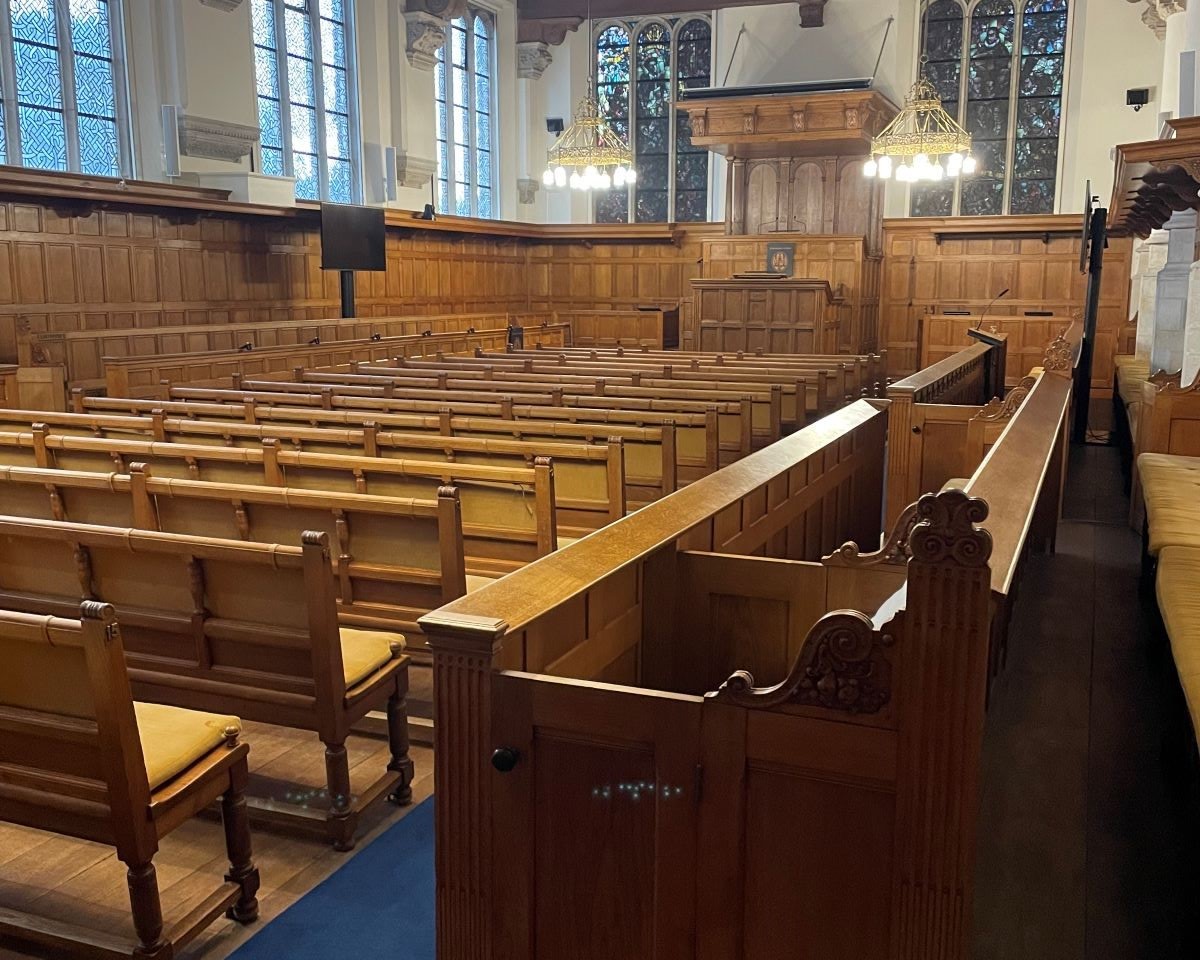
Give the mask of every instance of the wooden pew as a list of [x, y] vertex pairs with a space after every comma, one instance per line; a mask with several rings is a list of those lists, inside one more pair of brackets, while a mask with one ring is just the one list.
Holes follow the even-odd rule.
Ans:
[[0, 466], [0, 501], [8, 515], [265, 543], [296, 543], [307, 530], [323, 531], [338, 548], [334, 561], [341, 623], [366, 629], [397, 630], [413, 637], [413, 649], [424, 649], [415, 625], [418, 617], [468, 592], [460, 506], [456, 487], [441, 487], [436, 500], [430, 501], [155, 477], [145, 464], [133, 463], [126, 474]]
[[[169, 957], [223, 913], [244, 924], [257, 920], [259, 874], [253, 860], [244, 796], [247, 779], [247, 745], [239, 742], [240, 722], [234, 718], [133, 702], [120, 632], [112, 606], [90, 600], [74, 606], [76, 620], [0, 610], [0, 714], [4, 727], [0, 756], [5, 772], [0, 788], [0, 820], [113, 846], [126, 868], [136, 944], [109, 933], [6, 908], [0, 915], [0, 936], [16, 938], [36, 950], [66, 951], [84, 957]], [[192, 906], [186, 917], [163, 918], [154, 862], [160, 840], [207, 806], [220, 800], [229, 868], [223, 884]]]
[[1158, 373], [1142, 383], [1142, 403], [1134, 444], [1135, 457], [1145, 453], [1159, 453], [1186, 456], [1200, 456], [1200, 376], [1193, 384], [1182, 386], [1180, 373], [1172, 375]]
[[361, 493], [400, 498], [435, 499], [441, 486], [456, 485], [461, 498], [464, 547], [470, 573], [496, 578], [557, 548], [553, 464], [540, 457], [531, 468], [507, 468], [422, 461], [310, 454], [281, 449], [277, 441], [265, 441], [259, 449], [235, 448], [54, 435], [38, 425], [29, 433], [0, 433], [0, 464], [101, 473], [128, 473], [131, 463], [146, 463], [159, 477], [295, 488], [346, 494]]
[[[468, 333], [447, 333], [422, 336], [335, 342], [315, 345], [283, 346], [251, 350], [217, 351], [136, 357], [104, 357], [106, 389], [110, 396], [139, 398], [164, 396], [170, 384], [229, 385], [235, 376], [286, 377], [298, 366], [333, 369], [356, 362], [388, 359], [402, 355], [418, 356], [435, 351], [468, 353], [476, 348], [503, 349], [508, 341], [508, 328]], [[526, 332], [528, 340], [562, 343], [562, 327], [542, 327]]]
[[[443, 957], [525, 957], [532, 948], [598, 956], [617, 931], [628, 955], [667, 956], [681, 942], [687, 955], [723, 960], [772, 955], [780, 943], [802, 943], [820, 957], [965, 960], [968, 952], [982, 735], [993, 647], [1030, 541], [1047, 534], [1058, 500], [1071, 385], [1067, 376], [1045, 376], [1035, 386], [967, 487], [996, 506], [954, 490], [922, 496], [876, 551], [881, 494], [883, 417], [860, 402], [566, 550], [551, 565], [534, 563], [499, 588], [485, 589], [423, 619], [434, 653], [436, 702], [438, 946]], [[848, 517], [862, 538], [821, 561], [766, 518], [802, 515], [829, 490], [814, 490], [797, 477], [822, 485], [837, 477], [858, 494]], [[837, 463], [857, 425], [870, 435], [857, 464]], [[833, 519], [824, 538], [805, 546], [824, 549], [846, 527]], [[592, 907], [584, 916], [566, 907], [583, 896]]]
[[[473, 431], [509, 433], [514, 437], [556, 435], [594, 441], [598, 435], [621, 437], [627, 448], [627, 479], [654, 475], [656, 468], [639, 465], [634, 455], [636, 444], [653, 438], [653, 432], [667, 430], [666, 447], [674, 436], [676, 485], [682, 485], [718, 469], [719, 446], [717, 412], [712, 409], [699, 414], [520, 406], [509, 403], [471, 405], [467, 412], [443, 406], [429, 413], [379, 412], [349, 408], [329, 409], [259, 404], [253, 397], [240, 394], [228, 402], [131, 400], [122, 398], [90, 397], [77, 393], [73, 395], [73, 411], [95, 415], [153, 415], [157, 410], [174, 418], [270, 424], [302, 424], [312, 426], [358, 427], [370, 423], [404, 432], [433, 431], [449, 436], [463, 430], [466, 436], [476, 435]], [[671, 473], [668, 459], [663, 476]], [[628, 434], [629, 429], [651, 433]]]
[[[386, 795], [403, 804], [411, 801], [412, 763], [408, 756], [406, 709], [409, 664], [401, 635], [339, 628], [336, 605], [338, 595], [327, 534], [307, 531], [297, 547], [15, 517], [0, 517], [0, 605], [30, 613], [60, 615], [78, 608], [81, 599], [112, 603], [121, 624], [132, 691], [138, 699], [185, 708], [233, 713], [243, 718], [316, 732], [325, 746], [328, 809], [249, 798], [257, 816], [326, 832], [338, 849], [351, 849], [360, 812]], [[386, 709], [391, 757], [386, 771], [368, 789], [352, 796], [345, 742], [352, 724], [377, 709]]]
[[963, 476], [967, 469], [963, 453], [968, 423], [993, 396], [1003, 397], [1004, 346], [975, 343], [921, 371], [889, 386], [889, 468], [887, 516], [890, 523], [923, 491], [939, 489], [945, 479]]
[[155, 440], [192, 444], [261, 449], [264, 441], [274, 441], [283, 449], [300, 452], [490, 466], [526, 468], [542, 456], [552, 456], [556, 467], [555, 491], [558, 521], [564, 535], [575, 539], [627, 513], [623, 440], [612, 437], [604, 444], [541, 443], [485, 438], [457, 438], [383, 431], [371, 422], [358, 429], [310, 428], [299, 426], [266, 426], [237, 423], [172, 421], [169, 433], [167, 420], [159, 412], [147, 420], [112, 418], [89, 423], [86, 416], [60, 414], [51, 421], [30, 410], [22, 421], [18, 411], [0, 411], [0, 431], [31, 430], [33, 422], [43, 424], [51, 434]]
[[20, 366], [61, 366], [68, 386], [95, 389], [105, 386], [104, 358], [153, 356], [218, 351], [235, 351], [248, 343], [256, 349], [333, 342], [422, 335], [426, 331], [437, 334], [506, 328], [510, 322], [507, 313], [479, 313], [463, 315], [296, 320], [264, 320], [217, 324], [205, 323], [113, 329], [84, 329], [24, 332], [18, 335], [18, 355]]

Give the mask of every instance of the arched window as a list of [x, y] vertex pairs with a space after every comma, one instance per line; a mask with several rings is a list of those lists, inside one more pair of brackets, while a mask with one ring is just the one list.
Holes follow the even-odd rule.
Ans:
[[118, 0], [0, 0], [0, 162], [36, 168], [116, 177], [131, 172], [127, 118], [126, 78], [119, 54], [121, 47], [121, 12]]
[[709, 152], [691, 145], [689, 120], [676, 111], [677, 93], [682, 89], [709, 86], [711, 78], [711, 23], [704, 17], [683, 17], [602, 24], [594, 37], [597, 61], [597, 97], [600, 111], [619, 134], [630, 139], [638, 175], [632, 197], [625, 187], [596, 195], [595, 216], [596, 222], [679, 222], [708, 220]]
[[251, 7], [261, 140], [261, 168], [265, 174], [294, 177], [297, 198], [350, 203], [359, 198], [357, 110], [353, 64], [353, 32], [349, 23], [351, 0], [252, 0]]
[[487, 12], [471, 9], [466, 16], [453, 19], [447, 31], [447, 43], [439, 50], [435, 74], [438, 146], [437, 167], [437, 210], [442, 213], [489, 218], [497, 215], [494, 197], [494, 86], [495, 62], [493, 21]]
[[1068, 0], [938, 0], [926, 4], [922, 48], [927, 61], [925, 69], [947, 108], [973, 136], [973, 152], [978, 161], [977, 174], [952, 182], [913, 186], [910, 211], [914, 216], [1029, 214], [1054, 212], [1056, 198], [1068, 15]]

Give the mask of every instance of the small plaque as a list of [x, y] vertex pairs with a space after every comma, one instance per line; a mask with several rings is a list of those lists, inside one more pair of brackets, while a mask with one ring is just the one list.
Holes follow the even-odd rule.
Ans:
[[789, 277], [793, 275], [795, 254], [795, 243], [779, 243], [767, 243], [766, 256], [766, 272], [771, 274]]

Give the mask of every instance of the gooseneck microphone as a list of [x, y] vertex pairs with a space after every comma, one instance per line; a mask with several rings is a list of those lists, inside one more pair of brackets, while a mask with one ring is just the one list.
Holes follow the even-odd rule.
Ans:
[[1001, 299], [1009, 294], [1011, 288], [1006, 288], [995, 296], [982, 313], [979, 320], [974, 329], [977, 331], [981, 328], [983, 321], [992, 307]]

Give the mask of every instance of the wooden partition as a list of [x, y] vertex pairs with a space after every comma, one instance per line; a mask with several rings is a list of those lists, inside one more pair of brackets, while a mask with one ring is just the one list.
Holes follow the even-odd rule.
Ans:
[[998, 345], [975, 343], [915, 374], [889, 386], [889, 453], [887, 518], [892, 522], [922, 491], [941, 487], [935, 478], [941, 476], [942, 480], [963, 475], [962, 452], [964, 448], [968, 422], [980, 412], [980, 407], [994, 396], [1002, 396], [1006, 349], [1003, 341]]
[[[993, 651], [1032, 531], [1044, 534], [1056, 516], [1071, 382], [1052, 374], [1040, 380], [964, 491], [928, 494], [911, 507], [877, 553], [850, 544], [813, 563], [850, 526], [873, 547], [878, 533], [866, 494], [878, 499], [883, 416], [861, 402], [579, 544], [422, 620], [434, 651], [437, 719], [437, 871], [439, 956], [452, 960], [568, 956], [590, 960], [614, 955], [712, 960], [762, 960], [780, 956], [781, 944], [830, 960], [967, 960], [983, 728]], [[851, 483], [835, 499], [854, 501], [847, 528], [825, 511], [824, 538], [796, 537], [787, 525], [802, 518], [808, 531], [838, 474]]]
[[967, 315], [928, 314], [922, 317], [919, 325], [920, 345], [920, 370], [960, 351], [962, 345], [970, 342], [969, 331], [979, 329], [986, 333], [1003, 335], [1006, 339], [1005, 385], [1015, 386], [1034, 367], [1040, 364], [1046, 348], [1060, 332], [1072, 325], [1074, 318], [1063, 315], [983, 315], [981, 309]]
[[624, 346], [644, 346], [660, 349], [679, 345], [678, 312], [654, 308], [637, 310], [585, 310], [557, 311], [557, 321], [569, 325], [572, 343], [577, 346], [597, 347]]
[[845, 303], [843, 295], [824, 280], [787, 278], [778, 280], [693, 279], [695, 310], [696, 349], [713, 352], [763, 350], [770, 353], [806, 354], [834, 352], [841, 347], [841, 310]]
[[[631, 956], [681, 956], [690, 949], [695, 855], [697, 755], [672, 749], [697, 733], [701, 698], [578, 682], [582, 680], [631, 685], [668, 677], [672, 658], [666, 639], [676, 621], [674, 592], [685, 550], [762, 555], [798, 560], [818, 558], [849, 537], [871, 544], [879, 539], [886, 415], [863, 400], [627, 518], [492, 588], [421, 620], [435, 655], [438, 833], [439, 955], [444, 958], [529, 957], [530, 913], [514, 910], [506, 889], [523, 898], [535, 856], [590, 864], [591, 902], [605, 904], [600, 914], [584, 919], [573, 935], [566, 929], [573, 883], [542, 893], [561, 897], [558, 920], [539, 914], [552, 928], [538, 946], [548, 956], [598, 957], [593, 924], [620, 921], [601, 938]], [[511, 726], [532, 719], [530, 697], [553, 710], [564, 725], [552, 740], [565, 749], [580, 721], [596, 720], [585, 754], [549, 773], [570, 778], [549, 802], [566, 833], [547, 825], [535, 845], [498, 770], [515, 763], [522, 792], [530, 785], [519, 756], [529, 745], [510, 743]], [[667, 803], [660, 830], [628, 807], [602, 816], [603, 828], [586, 813], [590, 804], [630, 803], [643, 793], [647, 812]], [[714, 600], [714, 621], [735, 631], [740, 616], [756, 608], [754, 601]], [[626, 925], [611, 897], [632, 904], [653, 923]], [[606, 852], [590, 848], [593, 824], [621, 846]], [[596, 858], [613, 855], [614, 872], [595, 877]], [[539, 674], [547, 683], [529, 685], [521, 671]], [[732, 643], [726, 662], [742, 651]], [[628, 842], [639, 846], [632, 862]]]

